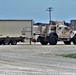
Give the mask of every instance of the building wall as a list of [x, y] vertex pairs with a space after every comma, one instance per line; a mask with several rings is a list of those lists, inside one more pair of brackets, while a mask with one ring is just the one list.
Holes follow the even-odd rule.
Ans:
[[76, 20], [71, 20], [70, 23], [71, 25], [71, 29], [76, 30]]

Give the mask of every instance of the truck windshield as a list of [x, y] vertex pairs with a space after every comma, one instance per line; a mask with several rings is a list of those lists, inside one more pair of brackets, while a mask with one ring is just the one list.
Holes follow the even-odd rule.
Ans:
[[66, 27], [65, 26], [64, 30], [69, 31], [70, 29]]

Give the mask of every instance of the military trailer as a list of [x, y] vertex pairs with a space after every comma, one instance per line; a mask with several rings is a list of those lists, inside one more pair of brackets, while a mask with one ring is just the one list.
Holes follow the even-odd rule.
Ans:
[[8, 44], [16, 45], [18, 41], [19, 42], [24, 42], [25, 39], [29, 39], [32, 38], [32, 30], [33, 26], [32, 28], [33, 24], [33, 21], [31, 20], [0, 20], [0, 45], [3, 45], [1, 44], [6, 45], [10, 45]]
[[[41, 30], [40, 28], [40, 33], [37, 39], [42, 45], [47, 45], [49, 43], [51, 45], [56, 45], [58, 41], [62, 41], [65, 42], [63, 43], [67, 45], [71, 44], [72, 41], [74, 45], [75, 43], [76, 45], [76, 36], [75, 32], [70, 29], [70, 28], [65, 25], [64, 25], [58, 24], [60, 25], [47, 25], [44, 27], [44, 31], [43, 29]], [[35, 35], [37, 35], [36, 33]], [[41, 26], [41, 28], [42, 28], [42, 27]]]

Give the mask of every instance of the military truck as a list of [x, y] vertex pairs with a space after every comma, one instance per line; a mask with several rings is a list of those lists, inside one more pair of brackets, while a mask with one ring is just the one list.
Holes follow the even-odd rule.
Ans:
[[[37, 39], [38, 41], [39, 42], [43, 45], [47, 45], [49, 43], [51, 45], [56, 45], [58, 41], [62, 41], [65, 43], [63, 44], [70, 45], [72, 41], [74, 45], [75, 43], [76, 45], [76, 36], [75, 32], [71, 30], [68, 26], [59, 24], [60, 25], [46, 25], [44, 30], [42, 30], [44, 31], [40, 30], [40, 33]], [[34, 35], [35, 35], [35, 34], [34, 33]]]
[[15, 45], [19, 42], [24, 42], [26, 38], [27, 39], [28, 39], [32, 38], [32, 34], [33, 22], [32, 20], [0, 20], [0, 45], [11, 45], [9, 44], [14, 45]]

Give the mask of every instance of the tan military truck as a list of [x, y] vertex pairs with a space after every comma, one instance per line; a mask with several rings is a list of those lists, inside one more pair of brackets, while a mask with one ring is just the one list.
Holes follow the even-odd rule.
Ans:
[[42, 45], [47, 45], [49, 43], [51, 45], [56, 45], [58, 41], [63, 41], [65, 45], [66, 44], [67, 45], [71, 44], [72, 41], [74, 45], [75, 43], [76, 45], [76, 35], [70, 28], [65, 25], [49, 25], [47, 26], [46, 24], [46, 29], [45, 27], [44, 31], [41, 31], [37, 39]]
[[9, 44], [14, 45], [15, 45], [19, 42], [24, 42], [26, 38], [27, 39], [28, 39], [32, 38], [32, 34], [33, 22], [32, 20], [0, 20], [0, 45], [11, 45]]

